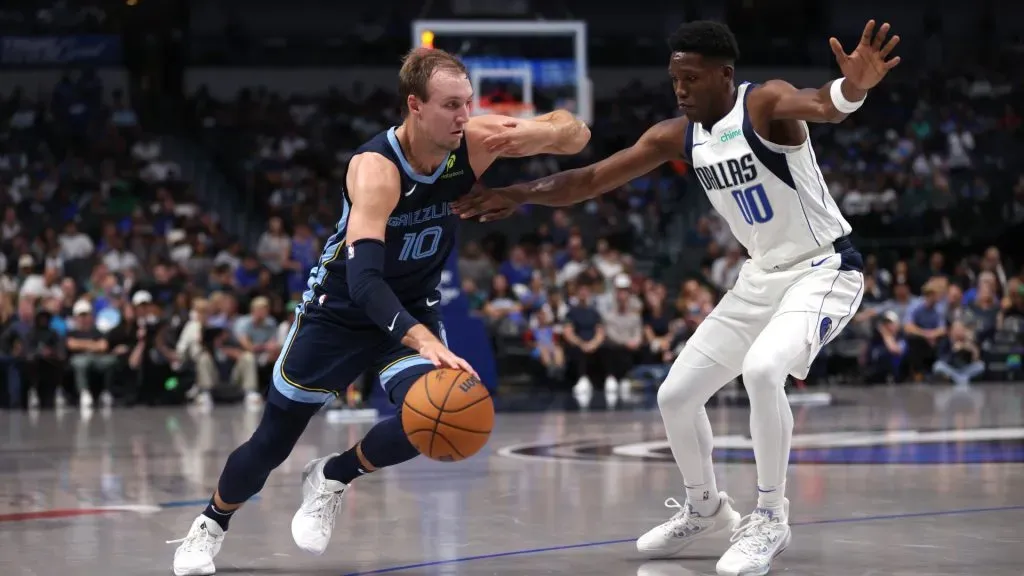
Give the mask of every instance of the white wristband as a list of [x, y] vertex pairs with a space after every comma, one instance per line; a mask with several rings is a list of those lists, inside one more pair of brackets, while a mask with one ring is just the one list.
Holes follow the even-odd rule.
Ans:
[[846, 99], [843, 94], [841, 87], [846, 78], [840, 78], [832, 83], [830, 89], [830, 94], [832, 102], [837, 110], [845, 114], [850, 114], [858, 110], [863, 104], [867, 97], [856, 102], [852, 102]]

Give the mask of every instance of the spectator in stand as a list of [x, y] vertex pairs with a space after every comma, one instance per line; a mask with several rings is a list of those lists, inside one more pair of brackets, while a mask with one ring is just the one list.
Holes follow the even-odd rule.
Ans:
[[89, 377], [94, 373], [102, 378], [101, 403], [105, 408], [113, 405], [113, 397], [111, 392], [116, 374], [117, 357], [110, 353], [109, 343], [106, 337], [97, 329], [91, 303], [86, 300], [79, 300], [73, 307], [73, 327], [67, 332], [66, 345], [70, 364], [73, 370], [81, 408], [88, 409], [93, 406], [94, 400], [89, 384]]
[[499, 335], [510, 336], [521, 334], [526, 324], [522, 305], [512, 291], [507, 279], [503, 274], [496, 274], [492, 280], [490, 294], [482, 312], [492, 332]]
[[565, 368], [565, 353], [558, 339], [558, 335], [555, 326], [555, 318], [549, 308], [543, 307], [536, 313], [531, 331], [532, 339], [532, 355], [544, 368], [546, 377], [553, 385], [561, 381]]
[[[253, 356], [262, 381], [269, 381], [274, 364], [281, 349], [282, 342], [277, 339], [278, 322], [271, 317], [271, 305], [268, 297], [260, 296], [250, 301], [250, 313], [238, 319], [234, 331], [237, 339], [242, 348]], [[241, 383], [247, 394], [246, 403], [261, 406], [262, 397], [258, 388], [258, 382], [255, 376], [250, 383], [248, 374], [244, 373], [240, 375]]]
[[606, 330], [600, 315], [592, 301], [591, 286], [585, 283], [576, 285], [575, 303], [568, 310], [562, 331], [567, 361], [572, 375], [577, 379], [573, 393], [584, 395], [592, 393], [593, 383], [602, 381], [606, 370], [599, 350], [606, 340]]
[[653, 364], [669, 363], [674, 359], [673, 342], [677, 331], [676, 322], [671, 310], [665, 303], [666, 297], [666, 288], [660, 284], [655, 284], [645, 293], [644, 325], [645, 341], [647, 345], [647, 350], [642, 362]]
[[973, 338], [980, 342], [984, 342], [991, 338], [996, 328], [1001, 305], [995, 294], [994, 283], [990, 282], [979, 283], [975, 299], [966, 308], [963, 320], [972, 333]]
[[464, 280], [469, 279], [478, 287], [483, 286], [489, 286], [494, 275], [495, 271], [493, 264], [481, 248], [479, 243], [471, 241], [465, 245], [463, 249], [459, 252], [458, 261], [459, 276]]
[[906, 335], [908, 344], [908, 369], [915, 378], [919, 380], [936, 359], [938, 346], [947, 334], [947, 327], [944, 308], [937, 279], [931, 279], [924, 285], [922, 292], [922, 297], [913, 301], [908, 308], [903, 319], [903, 330]]
[[719, 291], [724, 292], [730, 290], [735, 284], [738, 278], [743, 262], [742, 258], [743, 254], [742, 250], [739, 245], [732, 243], [727, 250], [726, 254], [716, 259], [712, 265], [710, 279], [712, 283]]
[[628, 276], [621, 274], [616, 279], [612, 305], [602, 312], [601, 322], [605, 328], [606, 335], [602, 352], [604, 365], [608, 373], [605, 382], [604, 388], [607, 395], [612, 396], [621, 393], [626, 394], [629, 384], [624, 378], [637, 362], [644, 341], [643, 320], [641, 314], [641, 307], [634, 305], [629, 283], [617, 281], [620, 277], [628, 281]]
[[529, 284], [533, 274], [533, 269], [528, 260], [524, 246], [516, 245], [510, 250], [508, 259], [499, 266], [499, 274], [505, 277], [505, 279], [510, 286], [527, 285]]
[[904, 360], [907, 354], [908, 345], [901, 328], [900, 319], [895, 311], [887, 310], [881, 316], [876, 328], [876, 332], [869, 345], [866, 366], [867, 381], [871, 383], [890, 383], [901, 382], [904, 377], [905, 369]]
[[959, 387], [966, 387], [972, 379], [985, 372], [985, 364], [981, 360], [981, 353], [974, 340], [972, 332], [967, 329], [962, 322], [955, 322], [950, 326], [948, 339], [943, 341], [938, 358], [933, 367], [935, 373], [948, 377]]

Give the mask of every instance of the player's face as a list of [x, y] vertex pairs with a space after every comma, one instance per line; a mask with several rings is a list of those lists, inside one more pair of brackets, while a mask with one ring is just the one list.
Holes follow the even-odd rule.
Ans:
[[670, 58], [669, 72], [679, 107], [691, 121], [704, 123], [715, 118], [716, 113], [723, 112], [722, 108], [728, 96], [733, 79], [733, 68], [714, 60], [707, 60], [698, 54], [686, 52], [673, 52]]
[[469, 118], [473, 92], [471, 83], [465, 75], [440, 69], [432, 76], [428, 86], [429, 101], [420, 103], [419, 110], [419, 118], [429, 139], [440, 148], [452, 151], [459, 149], [465, 126]]

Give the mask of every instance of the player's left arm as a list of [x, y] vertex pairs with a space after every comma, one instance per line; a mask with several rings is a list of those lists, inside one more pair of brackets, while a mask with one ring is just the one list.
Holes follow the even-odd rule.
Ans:
[[590, 129], [585, 123], [566, 110], [557, 110], [528, 119], [522, 119], [501, 115], [486, 115], [471, 117], [466, 126], [466, 137], [474, 172], [481, 174], [495, 160], [502, 157], [524, 157], [542, 154], [572, 155], [580, 152], [590, 140]]
[[837, 38], [830, 38], [830, 45], [844, 76], [816, 89], [798, 89], [784, 80], [771, 80], [752, 93], [753, 104], [771, 120], [796, 120], [820, 123], [838, 123], [860, 108], [866, 98], [868, 91], [878, 84], [900, 61], [900, 56], [887, 59], [900, 40], [898, 34], [886, 40], [891, 25], [884, 23], [875, 35], [875, 21], [871, 20], [867, 24], [857, 46], [851, 54], [846, 54]]

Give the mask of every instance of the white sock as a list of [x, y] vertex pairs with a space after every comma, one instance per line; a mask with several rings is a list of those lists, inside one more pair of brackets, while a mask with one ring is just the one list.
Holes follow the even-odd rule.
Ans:
[[720, 498], [713, 476], [708, 483], [698, 486], [685, 486], [687, 501], [691, 506], [700, 516], [705, 517], [713, 516], [718, 510], [720, 506]]
[[785, 490], [785, 481], [781, 485], [768, 487], [758, 486], [758, 497], [757, 508], [765, 508], [773, 510], [777, 510], [783, 508], [784, 504]]

